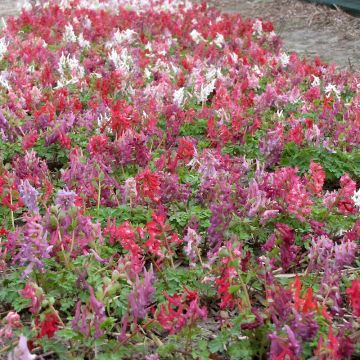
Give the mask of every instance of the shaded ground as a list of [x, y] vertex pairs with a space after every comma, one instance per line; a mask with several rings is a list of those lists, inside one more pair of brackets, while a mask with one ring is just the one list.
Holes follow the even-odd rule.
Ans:
[[[334, 9], [324, 6], [311, 4], [303, 1], [293, 0], [208, 0], [208, 3], [216, 6], [222, 10], [231, 12], [238, 11], [245, 17], [261, 17], [274, 23], [277, 33], [283, 38], [285, 49], [289, 51], [295, 51], [302, 55], [313, 57], [317, 55], [328, 62], [334, 62], [343, 68], [349, 68], [360, 72], [360, 18], [353, 17], [338, 9]], [[17, 0], [0, 0], [0, 17], [18, 14]]]
[[317, 5], [297, 0], [254, 0], [250, 1], [242, 0], [209, 0], [208, 3], [216, 6], [224, 11], [235, 12], [240, 12], [244, 18], [253, 17], [260, 17], [266, 20], [271, 20], [274, 24], [276, 31], [283, 39], [285, 49], [289, 51], [295, 51], [302, 55], [313, 57], [317, 55], [328, 62], [334, 62], [343, 68], [349, 68], [353, 70], [360, 71], [360, 18], [356, 18], [351, 16], [340, 9], [334, 9], [321, 5]]

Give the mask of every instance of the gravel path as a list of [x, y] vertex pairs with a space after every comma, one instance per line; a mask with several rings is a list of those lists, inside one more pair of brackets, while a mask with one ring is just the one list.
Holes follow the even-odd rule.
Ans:
[[[343, 68], [349, 68], [360, 72], [360, 18], [354, 18], [340, 10], [333, 10], [324, 6], [312, 4], [297, 0], [208, 0], [208, 4], [212, 4], [224, 11], [241, 13], [243, 17], [261, 17], [266, 20], [270, 20], [274, 23], [277, 33], [283, 38], [285, 49], [289, 51], [295, 51], [302, 55], [312, 58], [316, 55], [329, 62], [334, 62]], [[18, 14], [18, 9], [16, 0], [0, 0], [0, 18]]]

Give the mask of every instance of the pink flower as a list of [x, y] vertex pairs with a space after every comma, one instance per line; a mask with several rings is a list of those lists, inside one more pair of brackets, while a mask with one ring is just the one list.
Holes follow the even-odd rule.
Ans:
[[326, 175], [321, 165], [311, 161], [310, 166], [310, 177], [307, 185], [310, 190], [311, 191], [317, 195], [319, 195], [322, 191], [325, 180]]
[[353, 314], [358, 317], [360, 317], [360, 279], [356, 279], [352, 281], [351, 287], [346, 290], [347, 295], [349, 296], [350, 302], [353, 309]]
[[38, 287], [35, 283], [29, 282], [27, 282], [24, 289], [19, 292], [21, 296], [27, 299], [31, 300], [31, 305], [30, 309], [31, 313], [35, 314], [39, 312], [43, 298], [42, 289]]

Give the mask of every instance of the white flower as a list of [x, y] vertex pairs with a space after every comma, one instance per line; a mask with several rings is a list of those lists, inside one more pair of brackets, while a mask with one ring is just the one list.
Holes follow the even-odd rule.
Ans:
[[153, 51], [152, 46], [153, 45], [149, 42], [147, 42], [147, 44], [145, 46], [145, 50], [149, 50], [147, 51], [152, 52]]
[[319, 86], [320, 84], [320, 78], [314, 75], [312, 75], [313, 79], [313, 82], [311, 84], [312, 87]]
[[62, 10], [63, 10], [70, 7], [70, 0], [61, 0], [59, 5]]
[[126, 29], [126, 30], [120, 32], [119, 29], [118, 29], [114, 35], [113, 38], [113, 42], [119, 44], [120, 44], [126, 41], [130, 43], [132, 43], [136, 40], [137, 34], [136, 32], [130, 29]]
[[90, 73], [90, 76], [98, 79], [102, 78], [102, 75], [98, 73], [94, 72]]
[[279, 108], [277, 111], [277, 116], [280, 118], [284, 117], [283, 116], [283, 109], [280, 110]]
[[126, 72], [124, 73], [129, 73], [133, 65], [133, 61], [132, 57], [128, 53], [128, 52], [127, 48], [123, 48], [119, 56], [115, 49], [112, 49], [112, 51], [110, 55], [109, 54], [109, 59], [113, 62], [116, 69], [116, 70], [120, 70]]
[[181, 108], [183, 106], [185, 95], [184, 87], [182, 87], [177, 90], [175, 90], [173, 95], [174, 103]]
[[12, 89], [11, 88], [11, 87], [6, 77], [6, 74], [3, 72], [1, 72], [0, 75], [0, 86], [1, 86], [7, 89], [8, 90]]
[[84, 28], [89, 29], [91, 29], [92, 25], [92, 23], [90, 19], [89, 19], [87, 15], [86, 16], [84, 19]]
[[360, 188], [356, 191], [355, 191], [352, 197], [352, 199], [354, 202], [355, 206], [359, 208], [360, 210]]
[[67, 43], [72, 42], [76, 42], [77, 40], [76, 36], [74, 32], [73, 26], [70, 24], [69, 24], [65, 26], [65, 31], [63, 35], [63, 41]]
[[198, 44], [203, 41], [205, 41], [205, 40], [201, 34], [195, 29], [193, 29], [190, 34], [191, 37], [193, 41], [197, 44]]
[[90, 43], [89, 41], [84, 39], [83, 34], [84, 33], [80, 33], [78, 37], [78, 43], [81, 48], [88, 48], [90, 47]]
[[144, 71], [145, 78], [148, 80], [151, 78], [152, 74], [152, 72], [149, 67], [146, 67]]
[[1, 21], [3, 29], [6, 29], [7, 27], [7, 23], [5, 19], [3, 18], [5, 17], [1, 17]]
[[5, 38], [1, 38], [0, 41], [0, 61], [2, 60], [4, 55], [7, 51], [7, 48], [8, 44], [6, 42]]
[[26, 11], [31, 11], [32, 9], [32, 5], [30, 1], [28, 0], [22, 0], [17, 3], [17, 7], [20, 11], [20, 9], [24, 9]]
[[223, 20], [222, 16], [220, 16], [222, 15], [218, 16], [215, 20], [216, 23], [218, 23]]
[[209, 70], [207, 72], [205, 76], [207, 81], [209, 81], [218, 78], [222, 76], [221, 70], [222, 69], [211, 66]]
[[289, 56], [284, 52], [283, 52], [280, 57], [280, 61], [282, 66], [285, 67], [289, 64], [290, 60], [290, 56]]
[[263, 31], [262, 21], [260, 19], [256, 19], [256, 21], [254, 23], [252, 28], [253, 32], [259, 35], [262, 35]]
[[216, 79], [214, 79], [209, 83], [204, 85], [203, 83], [201, 86], [200, 93], [196, 94], [196, 96], [199, 102], [201, 103], [205, 103], [207, 100], [209, 96], [213, 91], [215, 88]]
[[74, 84], [84, 77], [85, 73], [85, 69], [80, 65], [79, 60], [75, 58], [75, 56], [71, 57], [69, 55], [65, 56], [63, 52], [58, 63], [58, 70], [60, 74], [60, 79], [57, 83], [57, 89], [67, 85]]
[[225, 40], [223, 35], [219, 33], [217, 33], [217, 35], [214, 41], [214, 42], [220, 49], [224, 44], [225, 46]]
[[325, 89], [326, 96], [329, 96], [332, 92], [337, 96], [335, 97], [340, 98], [340, 92], [334, 84], [328, 84]]
[[231, 58], [234, 63], [236, 63], [238, 60], [238, 56], [235, 52], [231, 52], [230, 55]]

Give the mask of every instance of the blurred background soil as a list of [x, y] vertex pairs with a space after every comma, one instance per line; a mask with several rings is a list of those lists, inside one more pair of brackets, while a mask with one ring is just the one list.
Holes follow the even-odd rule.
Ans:
[[[285, 50], [289, 52], [294, 51], [311, 58], [317, 55], [328, 62], [333, 62], [342, 68], [346, 68], [360, 72], [360, 18], [353, 17], [338, 8], [332, 8], [321, 5], [317, 5], [300, 0], [208, 0], [207, 3], [227, 12], [238, 12], [245, 18], [252, 18], [259, 17], [273, 22], [276, 32], [283, 38]], [[16, 0], [0, 0], [0, 18], [18, 14], [18, 9]]]

